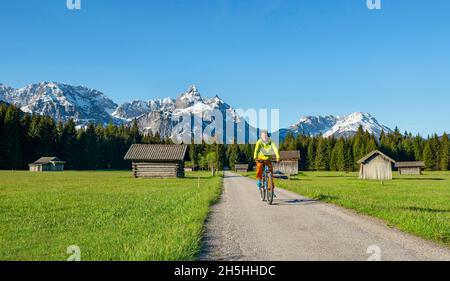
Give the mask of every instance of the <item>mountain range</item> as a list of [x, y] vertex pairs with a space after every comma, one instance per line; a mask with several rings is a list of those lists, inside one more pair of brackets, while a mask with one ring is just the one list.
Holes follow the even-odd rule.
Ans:
[[[141, 132], [157, 134], [163, 137], [178, 137], [171, 134], [174, 125], [173, 118], [187, 114], [208, 116], [213, 114], [214, 110], [218, 110], [232, 120], [224, 120], [225, 123], [231, 121], [237, 124], [248, 126], [243, 118], [237, 114], [235, 110], [218, 96], [211, 97], [203, 97], [195, 86], [191, 86], [187, 91], [180, 94], [175, 98], [169, 98], [153, 99], [145, 101], [141, 100], [135, 100], [118, 105], [101, 92], [96, 90], [81, 86], [75, 86], [54, 82], [43, 82], [16, 89], [0, 84], [0, 101], [4, 101], [15, 105], [25, 112], [52, 116], [56, 120], [66, 121], [72, 119], [81, 127], [91, 122], [104, 124], [112, 121], [116, 124], [128, 124], [136, 119]], [[347, 137], [356, 133], [360, 125], [367, 131], [375, 135], [379, 136], [382, 131], [391, 132], [390, 128], [381, 124], [372, 116], [368, 113], [356, 112], [348, 115], [336, 116], [331, 115], [325, 116], [309, 116], [303, 117], [290, 127], [279, 130], [282, 139], [289, 133], [296, 135], [300, 134], [342, 137]], [[205, 128], [210, 122], [204, 121], [201, 127]]]

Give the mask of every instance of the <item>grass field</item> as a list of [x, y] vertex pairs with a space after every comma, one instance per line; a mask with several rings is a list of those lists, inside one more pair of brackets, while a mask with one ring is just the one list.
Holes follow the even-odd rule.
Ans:
[[[401, 230], [450, 246], [450, 172], [426, 172], [421, 176], [401, 176], [395, 175], [393, 181], [386, 181], [382, 184], [378, 181], [363, 181], [358, 179], [358, 173], [322, 172], [303, 172], [289, 180], [276, 180], [276, 185], [307, 197], [332, 203], [355, 210], [360, 213], [380, 218], [386, 221], [389, 226], [393, 226]], [[254, 173], [248, 175], [253, 177]]]
[[[195, 259], [200, 247], [200, 242], [203, 225], [208, 213], [209, 207], [221, 195], [222, 177], [210, 177], [208, 173], [188, 173], [186, 179], [133, 179], [130, 172], [86, 172], [34, 173], [23, 171], [0, 171], [0, 260], [66, 260], [70, 255], [66, 253], [69, 245], [77, 245], [81, 251], [81, 260], [190, 260]], [[198, 176], [200, 176], [200, 187], [198, 187]]]

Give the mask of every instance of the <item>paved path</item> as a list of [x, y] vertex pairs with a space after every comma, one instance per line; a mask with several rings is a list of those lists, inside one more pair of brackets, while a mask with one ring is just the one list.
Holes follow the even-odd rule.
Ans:
[[274, 201], [274, 205], [270, 206], [265, 202], [261, 202], [255, 181], [226, 171], [224, 182], [224, 189], [221, 200], [213, 207], [207, 222], [205, 235], [200, 260], [366, 260], [370, 257], [383, 260], [450, 260], [450, 250], [408, 234], [389, 228], [377, 219], [359, 215], [340, 207], [307, 199], [294, 193], [280, 189], [276, 189], [277, 197]]

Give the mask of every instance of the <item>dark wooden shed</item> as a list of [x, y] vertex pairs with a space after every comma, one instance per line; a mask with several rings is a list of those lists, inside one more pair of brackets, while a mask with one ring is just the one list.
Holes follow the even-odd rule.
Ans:
[[407, 162], [397, 162], [395, 163], [395, 167], [397, 168], [400, 175], [420, 175], [422, 174], [422, 170], [425, 166], [424, 162], [422, 161], [411, 161]]
[[299, 171], [299, 169], [300, 151], [280, 151], [280, 161], [279, 163], [275, 163], [273, 164], [274, 172], [280, 172], [288, 176], [291, 175], [297, 175]]
[[132, 171], [134, 177], [169, 178], [177, 178], [184, 177], [184, 162], [187, 150], [187, 145], [150, 144], [133, 144], [125, 155], [124, 159], [132, 161]]
[[55, 171], [64, 171], [64, 166], [65, 162], [60, 160], [56, 157], [42, 157], [37, 160], [29, 165], [29, 170], [34, 172]]

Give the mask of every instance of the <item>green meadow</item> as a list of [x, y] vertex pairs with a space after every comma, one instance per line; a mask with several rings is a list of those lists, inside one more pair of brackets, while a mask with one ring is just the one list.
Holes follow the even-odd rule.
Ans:
[[185, 179], [133, 179], [130, 172], [123, 171], [91, 172], [72, 171], [41, 173], [33, 173], [26, 171], [0, 171], [0, 260], [48, 260], [63, 261], [69, 258], [67, 248], [72, 245], [78, 246], [81, 252], [81, 260], [194, 260], [199, 252], [203, 225], [210, 207], [220, 196], [223, 177], [211, 177], [209, 173], [188, 173]]
[[[298, 175], [293, 177], [289, 180], [276, 180], [276, 185], [307, 197], [339, 205], [346, 208], [352, 209], [359, 213], [379, 218], [383, 220], [390, 226], [445, 245], [450, 247], [450, 172], [425, 172], [420, 176], [399, 176], [394, 171], [394, 179], [390, 181], [370, 181], [358, 180], [358, 173], [328, 172], [302, 172]], [[253, 177], [253, 172], [248, 175]]]

